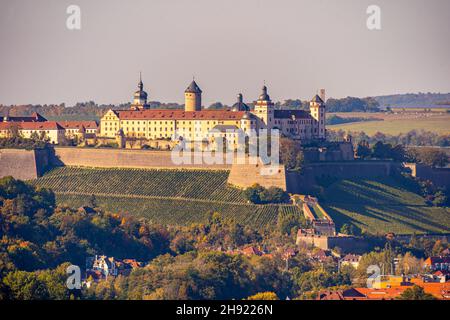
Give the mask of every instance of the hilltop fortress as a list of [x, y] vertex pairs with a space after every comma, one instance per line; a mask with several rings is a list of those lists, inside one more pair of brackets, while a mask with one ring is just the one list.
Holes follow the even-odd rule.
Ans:
[[145, 146], [157, 149], [171, 149], [181, 142], [199, 150], [217, 150], [219, 145], [226, 145], [227, 150], [235, 150], [246, 143], [244, 139], [254, 134], [258, 135], [263, 130], [279, 130], [280, 134], [302, 143], [326, 140], [326, 119], [325, 90], [321, 90], [320, 95], [315, 95], [310, 102], [309, 111], [297, 109], [276, 109], [268, 93], [268, 89], [265, 84], [252, 110], [244, 101], [243, 95], [239, 93], [236, 102], [230, 109], [210, 110], [202, 108], [202, 91], [194, 79], [184, 92], [185, 102], [184, 109], [151, 109], [147, 101], [148, 96], [141, 78], [137, 90], [134, 94], [131, 106], [126, 110], [111, 109], [104, 114], [98, 126], [96, 121], [49, 121], [39, 114], [17, 117], [6, 115], [0, 118], [0, 137], [10, 137], [18, 134], [26, 138], [42, 139], [56, 145], [76, 138], [77, 143], [86, 142], [90, 145], [116, 145], [120, 148], [141, 148]]
[[[66, 165], [75, 166], [117, 168], [230, 170], [229, 183], [244, 189], [257, 182], [265, 187], [276, 186], [293, 193], [302, 192], [305, 187], [315, 184], [315, 178], [324, 175], [332, 175], [345, 178], [356, 176], [384, 176], [392, 174], [394, 164], [385, 162], [371, 163], [348, 161], [353, 159], [353, 149], [351, 140], [341, 143], [336, 149], [317, 148], [304, 154], [306, 159], [314, 163], [305, 167], [301, 174], [290, 172], [282, 165], [270, 169], [252, 155], [245, 155], [247, 160], [242, 163], [219, 162], [214, 164], [192, 163], [175, 164], [171, 157], [173, 147], [186, 141], [208, 148], [217, 144], [219, 140], [226, 143], [228, 150], [236, 150], [240, 144], [238, 137], [262, 130], [278, 129], [281, 134], [300, 143], [318, 142], [326, 140], [326, 115], [325, 94], [324, 89], [310, 101], [309, 111], [294, 109], [276, 109], [265, 85], [252, 110], [244, 101], [242, 94], [238, 94], [237, 102], [228, 110], [206, 110], [201, 107], [202, 91], [196, 82], [192, 81], [184, 92], [185, 100], [185, 110], [151, 109], [147, 101], [148, 95], [140, 78], [130, 109], [124, 110], [108, 110], [101, 119], [99, 128], [95, 122], [52, 122], [37, 114], [30, 117], [4, 117], [0, 127], [0, 135], [7, 136], [14, 125], [25, 138], [38, 135], [50, 137], [50, 142], [56, 145], [64, 137], [77, 136], [95, 141], [95, 145], [101, 145], [103, 141], [117, 142], [119, 148], [90, 148], [56, 147], [45, 150], [28, 151], [22, 150], [0, 150], [0, 176], [10, 175], [24, 179], [32, 179], [40, 176], [46, 167]], [[151, 146], [151, 141], [164, 141], [165, 148], [160, 144], [157, 149], [167, 149], [167, 151], [133, 150], [124, 150], [127, 140], [138, 139]], [[260, 174], [265, 169], [272, 170], [271, 174]], [[128, 144], [129, 149], [137, 149]], [[196, 151], [190, 156], [195, 157]]]
[[134, 94], [133, 102], [129, 110], [109, 110], [101, 119], [99, 137], [117, 139], [118, 144], [123, 148], [125, 139], [170, 140], [177, 142], [183, 141], [198, 145], [212, 145], [219, 140], [225, 141], [229, 150], [236, 150], [239, 144], [244, 142], [238, 140], [239, 133], [247, 136], [251, 132], [258, 132], [262, 129], [278, 129], [281, 134], [301, 142], [309, 142], [313, 140], [324, 140], [326, 136], [326, 128], [325, 121], [326, 113], [324, 89], [321, 93], [322, 97], [314, 96], [310, 103], [310, 111], [294, 109], [276, 110], [268, 92], [268, 88], [264, 85], [253, 110], [248, 105], [244, 103], [242, 94], [238, 94], [237, 102], [232, 106], [231, 110], [209, 110], [201, 108], [202, 91], [194, 79], [184, 92], [185, 100], [185, 106], [183, 110], [151, 109], [147, 102], [148, 95], [144, 90], [143, 80], [139, 79], [138, 89]]

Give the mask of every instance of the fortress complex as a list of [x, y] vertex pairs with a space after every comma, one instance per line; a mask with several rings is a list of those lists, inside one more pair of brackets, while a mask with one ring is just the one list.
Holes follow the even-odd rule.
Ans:
[[244, 103], [242, 94], [238, 94], [237, 101], [230, 110], [211, 110], [203, 109], [201, 103], [202, 91], [194, 79], [185, 91], [185, 105], [184, 110], [176, 109], [151, 109], [147, 102], [148, 96], [140, 79], [130, 110], [108, 110], [101, 119], [99, 136], [107, 138], [125, 138], [155, 140], [169, 140], [195, 142], [210, 144], [219, 138], [225, 140], [229, 148], [236, 149], [241, 141], [238, 141], [238, 135], [243, 133], [248, 136], [253, 130], [257, 132], [261, 129], [279, 129], [282, 134], [293, 139], [305, 142], [313, 140], [322, 140], [326, 138], [325, 118], [326, 114], [324, 91], [321, 92], [322, 97], [314, 96], [310, 103], [310, 112], [298, 109], [290, 110], [277, 110], [268, 93], [267, 86], [263, 86], [261, 94], [257, 100], [253, 110]]

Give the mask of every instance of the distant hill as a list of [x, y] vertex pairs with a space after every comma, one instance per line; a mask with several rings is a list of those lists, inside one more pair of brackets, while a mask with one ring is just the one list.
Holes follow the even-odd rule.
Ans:
[[442, 107], [446, 105], [450, 106], [450, 93], [409, 93], [405, 94], [401, 94], [381, 96], [373, 97], [379, 103], [380, 107], [384, 108], [389, 107], [426, 107], [430, 108], [435, 107]]

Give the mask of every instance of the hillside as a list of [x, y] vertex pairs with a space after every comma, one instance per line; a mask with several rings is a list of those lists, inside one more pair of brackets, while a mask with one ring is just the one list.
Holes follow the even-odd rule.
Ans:
[[434, 107], [438, 106], [442, 103], [446, 103], [450, 101], [450, 93], [410, 93], [406, 94], [401, 94], [378, 96], [373, 98], [380, 104], [380, 107]]
[[297, 214], [302, 213], [296, 206], [286, 205], [259, 205], [247, 204], [241, 190], [227, 185], [228, 171], [189, 170], [163, 170], [82, 168], [72, 167], [61, 167], [53, 170], [37, 180], [31, 181], [35, 185], [50, 188], [55, 191], [58, 204], [64, 204], [69, 206], [78, 207], [89, 204], [90, 195], [94, 194], [97, 206], [113, 212], [126, 212], [147, 218], [161, 223], [186, 225], [192, 223], [205, 221], [209, 212], [219, 212], [225, 217], [232, 218], [241, 223], [262, 227], [273, 225], [277, 221], [278, 215], [290, 212]]
[[422, 233], [450, 233], [450, 208], [427, 207], [423, 198], [417, 194], [416, 186], [409, 180], [402, 177], [386, 177], [388, 178], [339, 180], [329, 185], [322, 185], [323, 190], [320, 197], [322, 205], [335, 221], [338, 227], [346, 223], [351, 223], [364, 230], [374, 233], [394, 232], [399, 234]]
[[[237, 222], [258, 227], [266, 227], [276, 224], [278, 215], [287, 213], [302, 214], [296, 206], [286, 205], [255, 205], [246, 203], [242, 191], [227, 184], [228, 171], [188, 170], [101, 169], [69, 167], [63, 167], [54, 169], [31, 183], [53, 189], [56, 194], [58, 203], [74, 207], [89, 205], [90, 197], [94, 193], [97, 206], [112, 212], [125, 212], [167, 224], [187, 225], [193, 223], [205, 221], [209, 212], [219, 212], [225, 217], [234, 218]], [[319, 190], [311, 190], [311, 194], [319, 196], [322, 205], [335, 221], [339, 229], [344, 223], [352, 223], [362, 229], [375, 233], [393, 232], [398, 233], [450, 233], [450, 208], [427, 207], [422, 197], [418, 195], [416, 187], [411, 181], [401, 177], [390, 178], [340, 180], [323, 184]]]

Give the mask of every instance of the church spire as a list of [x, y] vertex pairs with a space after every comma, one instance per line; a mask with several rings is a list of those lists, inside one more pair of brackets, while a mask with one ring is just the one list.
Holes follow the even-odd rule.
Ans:
[[139, 75], [139, 80], [140, 80], [138, 84], [138, 87], [140, 91], [143, 91], [143, 87], [142, 76], [141, 71]]

